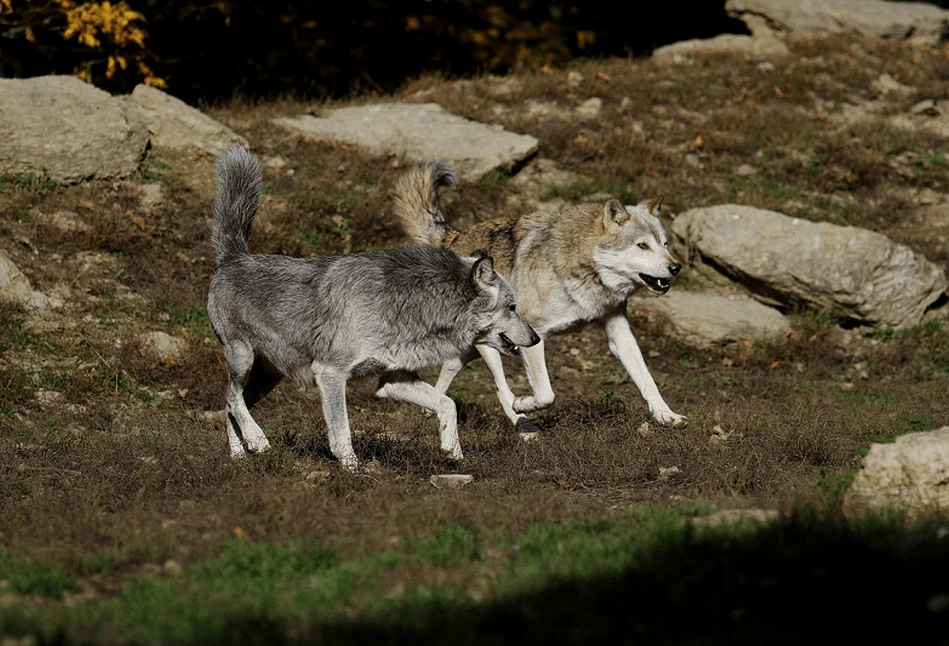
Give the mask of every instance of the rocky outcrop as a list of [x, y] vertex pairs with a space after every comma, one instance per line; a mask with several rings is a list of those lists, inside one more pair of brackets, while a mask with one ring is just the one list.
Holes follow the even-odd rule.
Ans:
[[175, 149], [194, 148], [216, 156], [229, 145], [235, 143], [245, 146], [249, 145], [247, 139], [198, 110], [178, 99], [160, 90], [140, 83], [128, 98], [129, 109], [136, 111], [146, 125], [153, 145]]
[[871, 509], [882, 509], [889, 508], [912, 512], [922, 512], [932, 510], [949, 510], [949, 426], [932, 431], [908, 434], [899, 437], [892, 443], [872, 443], [867, 455], [862, 459], [861, 467], [844, 496], [844, 508], [850, 512], [857, 513]]
[[385, 103], [333, 110], [323, 117], [308, 115], [273, 119], [273, 123], [305, 137], [320, 140], [356, 144], [375, 154], [404, 156], [411, 161], [444, 160], [464, 179], [475, 180], [491, 170], [509, 170], [521, 164], [538, 151], [539, 143], [535, 137], [508, 132], [502, 126], [479, 123], [451, 114], [435, 103], [408, 104]]
[[831, 3], [824, 0], [726, 0], [725, 7], [728, 14], [745, 22], [754, 34], [764, 28], [784, 34], [828, 36], [847, 33], [876, 38], [908, 40], [918, 44], [935, 45], [949, 32], [949, 12], [932, 4], [917, 2], [889, 2], [882, 0], [835, 0]]
[[844, 317], [867, 324], [880, 324], [900, 327], [918, 324], [926, 310], [945, 293], [949, 283], [943, 269], [908, 248], [872, 231], [792, 218], [780, 213], [739, 205], [723, 205], [686, 211], [673, 221], [672, 230], [689, 249], [690, 259], [703, 261], [746, 286], [756, 298], [770, 305], [786, 307], [802, 304], [828, 309]]
[[148, 142], [148, 132], [138, 114], [107, 93], [72, 76], [46, 76], [28, 79], [0, 79], [0, 172], [9, 173], [45, 172], [61, 182], [72, 183], [84, 180], [121, 178], [135, 172], [144, 156]]

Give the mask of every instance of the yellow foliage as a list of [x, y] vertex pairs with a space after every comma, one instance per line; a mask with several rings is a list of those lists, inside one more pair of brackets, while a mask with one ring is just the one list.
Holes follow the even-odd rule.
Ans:
[[[93, 77], [92, 66], [105, 63], [105, 79], [111, 79], [121, 70], [128, 70], [130, 60], [145, 83], [157, 87], [166, 88], [166, 82], [155, 75], [143, 60], [147, 54], [145, 46], [146, 36], [144, 16], [130, 8], [125, 0], [111, 1], [54, 0], [48, 6], [64, 18], [65, 28], [49, 27], [59, 21], [51, 21], [47, 14], [42, 21], [24, 25], [24, 37], [31, 43], [37, 42], [37, 34], [47, 30], [60, 33], [64, 40], [74, 40], [90, 50], [102, 53], [82, 56], [88, 60], [76, 68], [75, 75], [88, 81]], [[22, 11], [31, 4], [31, 0], [0, 0], [0, 14]]]
[[100, 37], [108, 37], [117, 47], [124, 47], [134, 43], [140, 47], [144, 47], [145, 32], [139, 24], [143, 19], [141, 14], [130, 9], [124, 0], [116, 5], [109, 2], [91, 2], [78, 5], [72, 0], [55, 0], [65, 12], [68, 26], [62, 37], [69, 39], [75, 36], [80, 43], [94, 49], [100, 48], [102, 44]]

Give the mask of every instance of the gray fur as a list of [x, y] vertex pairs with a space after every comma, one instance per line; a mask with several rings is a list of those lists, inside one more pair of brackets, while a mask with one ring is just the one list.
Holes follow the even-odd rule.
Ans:
[[249, 230], [257, 209], [262, 179], [260, 168], [250, 151], [233, 145], [223, 152], [216, 164], [218, 192], [212, 238], [218, 266], [209, 290], [208, 311], [214, 330], [223, 344], [230, 382], [226, 410], [228, 435], [232, 456], [266, 449], [270, 444], [247, 410], [285, 377], [320, 388], [332, 452], [349, 468], [356, 468], [345, 405], [345, 383], [350, 378], [383, 373], [378, 395], [414, 402], [437, 411], [442, 427], [442, 448], [460, 460], [453, 402], [437, 393], [414, 374], [420, 368], [437, 365], [471, 353], [475, 344], [486, 344], [508, 354], [540, 341], [535, 332], [514, 312], [515, 294], [509, 283], [494, 271], [492, 259], [483, 254], [467, 258], [435, 247], [408, 247], [397, 250], [311, 258], [250, 254], [248, 243]]

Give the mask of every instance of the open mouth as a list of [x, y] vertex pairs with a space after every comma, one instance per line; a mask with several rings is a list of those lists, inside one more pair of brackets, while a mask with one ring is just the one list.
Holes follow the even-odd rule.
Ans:
[[504, 333], [500, 333], [499, 338], [501, 346], [500, 350], [504, 353], [510, 355], [516, 355], [519, 351], [519, 347], [508, 338]]
[[651, 276], [646, 274], [640, 273], [639, 276], [648, 288], [655, 293], [660, 294], [665, 294], [670, 288], [670, 278], [662, 278]]

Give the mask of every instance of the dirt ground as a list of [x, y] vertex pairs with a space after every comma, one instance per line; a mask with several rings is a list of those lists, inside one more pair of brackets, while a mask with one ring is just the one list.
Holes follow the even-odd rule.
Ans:
[[[0, 542], [32, 558], [82, 559], [105, 554], [121, 566], [87, 581], [101, 595], [170, 558], [186, 562], [226, 537], [239, 535], [276, 540], [318, 537], [360, 554], [427, 533], [444, 522], [515, 530], [537, 521], [601, 515], [633, 505], [706, 505], [711, 508], [833, 509], [869, 442], [944, 425], [949, 419], [949, 323], [941, 310], [913, 330], [858, 329], [819, 311], [790, 312], [795, 330], [788, 340], [703, 350], [683, 346], [631, 307], [631, 322], [664, 398], [691, 421], [683, 430], [655, 426], [637, 390], [608, 349], [602, 326], [589, 324], [549, 339], [548, 362], [558, 400], [537, 418], [543, 429], [536, 441], [524, 442], [505, 420], [484, 365], [470, 365], [454, 383], [466, 462], [451, 466], [438, 455], [436, 422], [416, 408], [373, 399], [374, 380], [351, 383], [349, 405], [357, 455], [373, 470], [356, 476], [341, 472], [330, 456], [317, 394], [284, 383], [254, 411], [275, 448], [271, 453], [235, 463], [228, 458], [222, 411], [226, 381], [222, 354], [203, 310], [213, 265], [208, 236], [214, 190], [213, 157], [152, 148], [138, 178], [63, 187], [43, 177], [0, 177], [0, 246], [54, 305], [41, 313], [3, 305], [0, 315]], [[434, 100], [458, 114], [539, 137], [541, 155], [578, 174], [575, 185], [543, 196], [570, 200], [605, 191], [631, 203], [663, 192], [668, 215], [703, 205], [737, 202], [882, 232], [949, 269], [948, 141], [926, 131], [898, 129], [883, 118], [949, 92], [949, 51], [868, 41], [794, 42], [792, 59], [765, 67], [736, 54], [705, 55], [690, 65], [664, 65], [648, 60], [577, 61], [569, 70], [526, 70], [510, 77], [452, 81], [431, 77], [414, 80], [394, 97], [362, 96], [352, 100]], [[248, 138], [265, 168], [265, 194], [251, 243], [258, 252], [310, 255], [388, 248], [402, 243], [391, 209], [391, 189], [407, 165], [403, 159], [373, 157], [354, 146], [306, 143], [269, 124], [269, 119], [338, 105], [284, 98], [256, 102], [240, 98], [207, 111]], [[528, 190], [499, 174], [446, 193], [443, 209], [458, 227], [523, 210]], [[177, 358], [161, 359], [142, 335], [156, 330], [186, 340], [188, 349]], [[841, 126], [826, 115], [877, 100], [881, 117]], [[457, 492], [433, 488], [431, 474], [472, 473], [475, 482]], [[915, 91], [880, 95], [871, 82], [885, 72]], [[592, 96], [604, 100], [600, 116], [581, 122], [570, 110]], [[706, 279], [687, 266], [672, 289], [707, 289]], [[159, 184], [164, 198], [156, 206], [144, 206], [141, 186]], [[528, 387], [517, 361], [505, 363], [517, 393]], [[757, 169], [751, 176], [734, 172], [743, 163]], [[550, 107], [545, 117], [529, 105]]]

